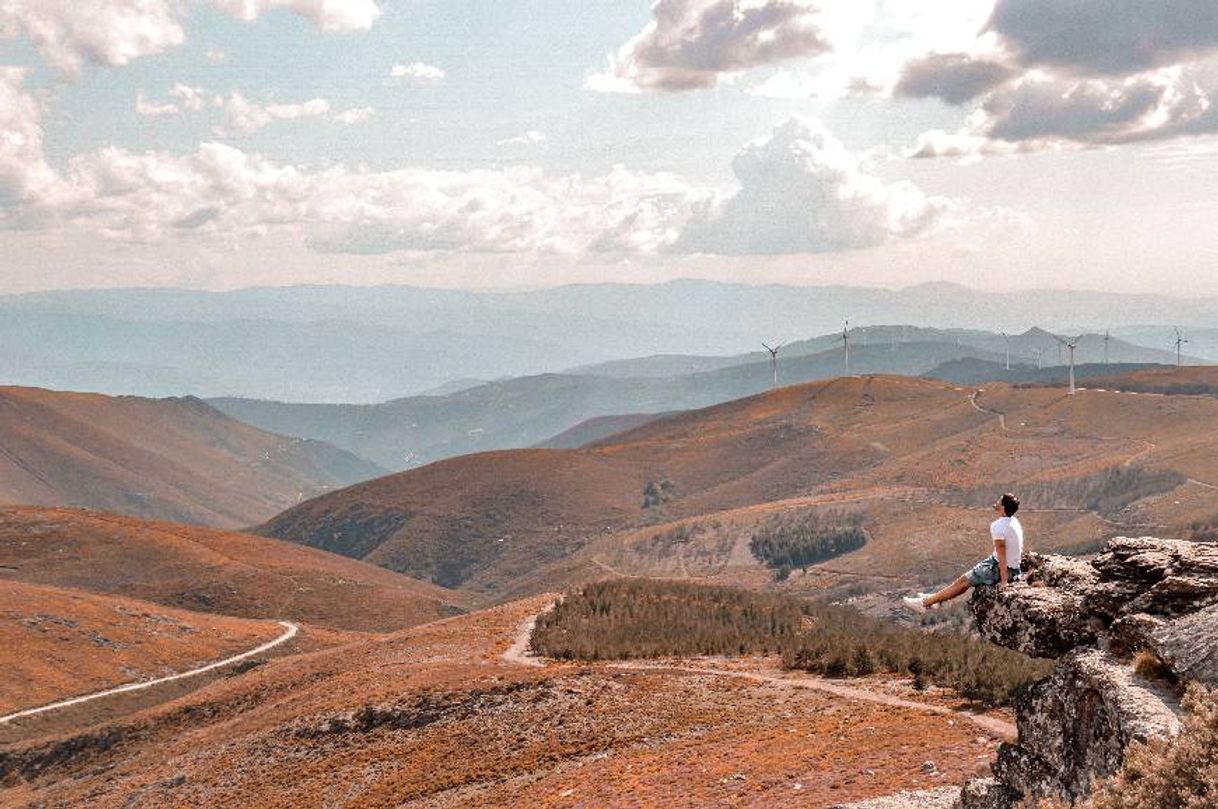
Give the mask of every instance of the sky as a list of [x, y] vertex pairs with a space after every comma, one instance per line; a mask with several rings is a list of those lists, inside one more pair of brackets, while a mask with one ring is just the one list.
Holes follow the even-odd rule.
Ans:
[[1188, 296], [1218, 294], [1218, 97], [1218, 4], [1204, 0], [580, 0], [0, 0], [0, 292], [119, 286], [173, 286], [215, 289], [306, 283], [394, 283], [507, 290], [591, 281], [655, 282], [685, 276], [749, 283], [852, 284], [897, 288], [935, 280], [1002, 289], [1061, 287]]

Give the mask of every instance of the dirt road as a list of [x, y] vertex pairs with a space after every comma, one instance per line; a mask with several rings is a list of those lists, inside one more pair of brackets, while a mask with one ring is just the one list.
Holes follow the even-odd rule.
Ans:
[[288, 621], [277, 622], [285, 628], [285, 632], [275, 639], [242, 653], [184, 672], [148, 681], [130, 683], [120, 686], [17, 712], [0, 717], [0, 724], [6, 724], [13, 720], [98, 699], [108, 696], [146, 689], [165, 683], [188, 678], [232, 664], [270, 650], [294, 638], [299, 633], [299, 625]]

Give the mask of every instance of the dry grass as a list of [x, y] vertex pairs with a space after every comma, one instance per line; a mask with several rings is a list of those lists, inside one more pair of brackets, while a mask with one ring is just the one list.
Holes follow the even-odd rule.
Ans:
[[38, 583], [124, 596], [195, 611], [254, 618], [289, 618], [322, 626], [363, 631], [390, 631], [453, 614], [447, 604], [464, 600], [457, 594], [367, 564], [288, 543], [245, 534], [68, 509], [0, 507], [0, 566], [6, 580]]
[[1047, 674], [1049, 665], [969, 637], [945, 633], [926, 634], [868, 618], [848, 608], [819, 605], [787, 597], [683, 582], [625, 579], [590, 584], [565, 598], [552, 612], [539, 618], [531, 644], [538, 653], [561, 659], [595, 660], [710, 655], [781, 654], [786, 666], [832, 677], [865, 676], [879, 671], [913, 676], [955, 689], [961, 696], [991, 705], [1006, 705], [1023, 687]]

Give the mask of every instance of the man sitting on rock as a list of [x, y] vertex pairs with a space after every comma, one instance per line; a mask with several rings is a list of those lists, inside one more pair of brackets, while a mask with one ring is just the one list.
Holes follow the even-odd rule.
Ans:
[[1004, 585], [1019, 578], [1024, 541], [1022, 526], [1015, 515], [1019, 507], [1019, 499], [1011, 493], [1004, 493], [992, 506], [1003, 515], [992, 522], [990, 530], [994, 545], [993, 553], [945, 588], [934, 594], [922, 594], [903, 598], [904, 605], [911, 610], [920, 613], [966, 593], [971, 587]]

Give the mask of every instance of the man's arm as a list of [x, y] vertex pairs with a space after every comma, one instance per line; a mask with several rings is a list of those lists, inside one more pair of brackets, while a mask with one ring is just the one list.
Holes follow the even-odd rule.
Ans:
[[1005, 586], [1008, 582], [1008, 573], [1006, 551], [1006, 542], [1004, 537], [994, 537], [994, 551], [998, 564], [998, 568], [1000, 579], [1000, 585]]

